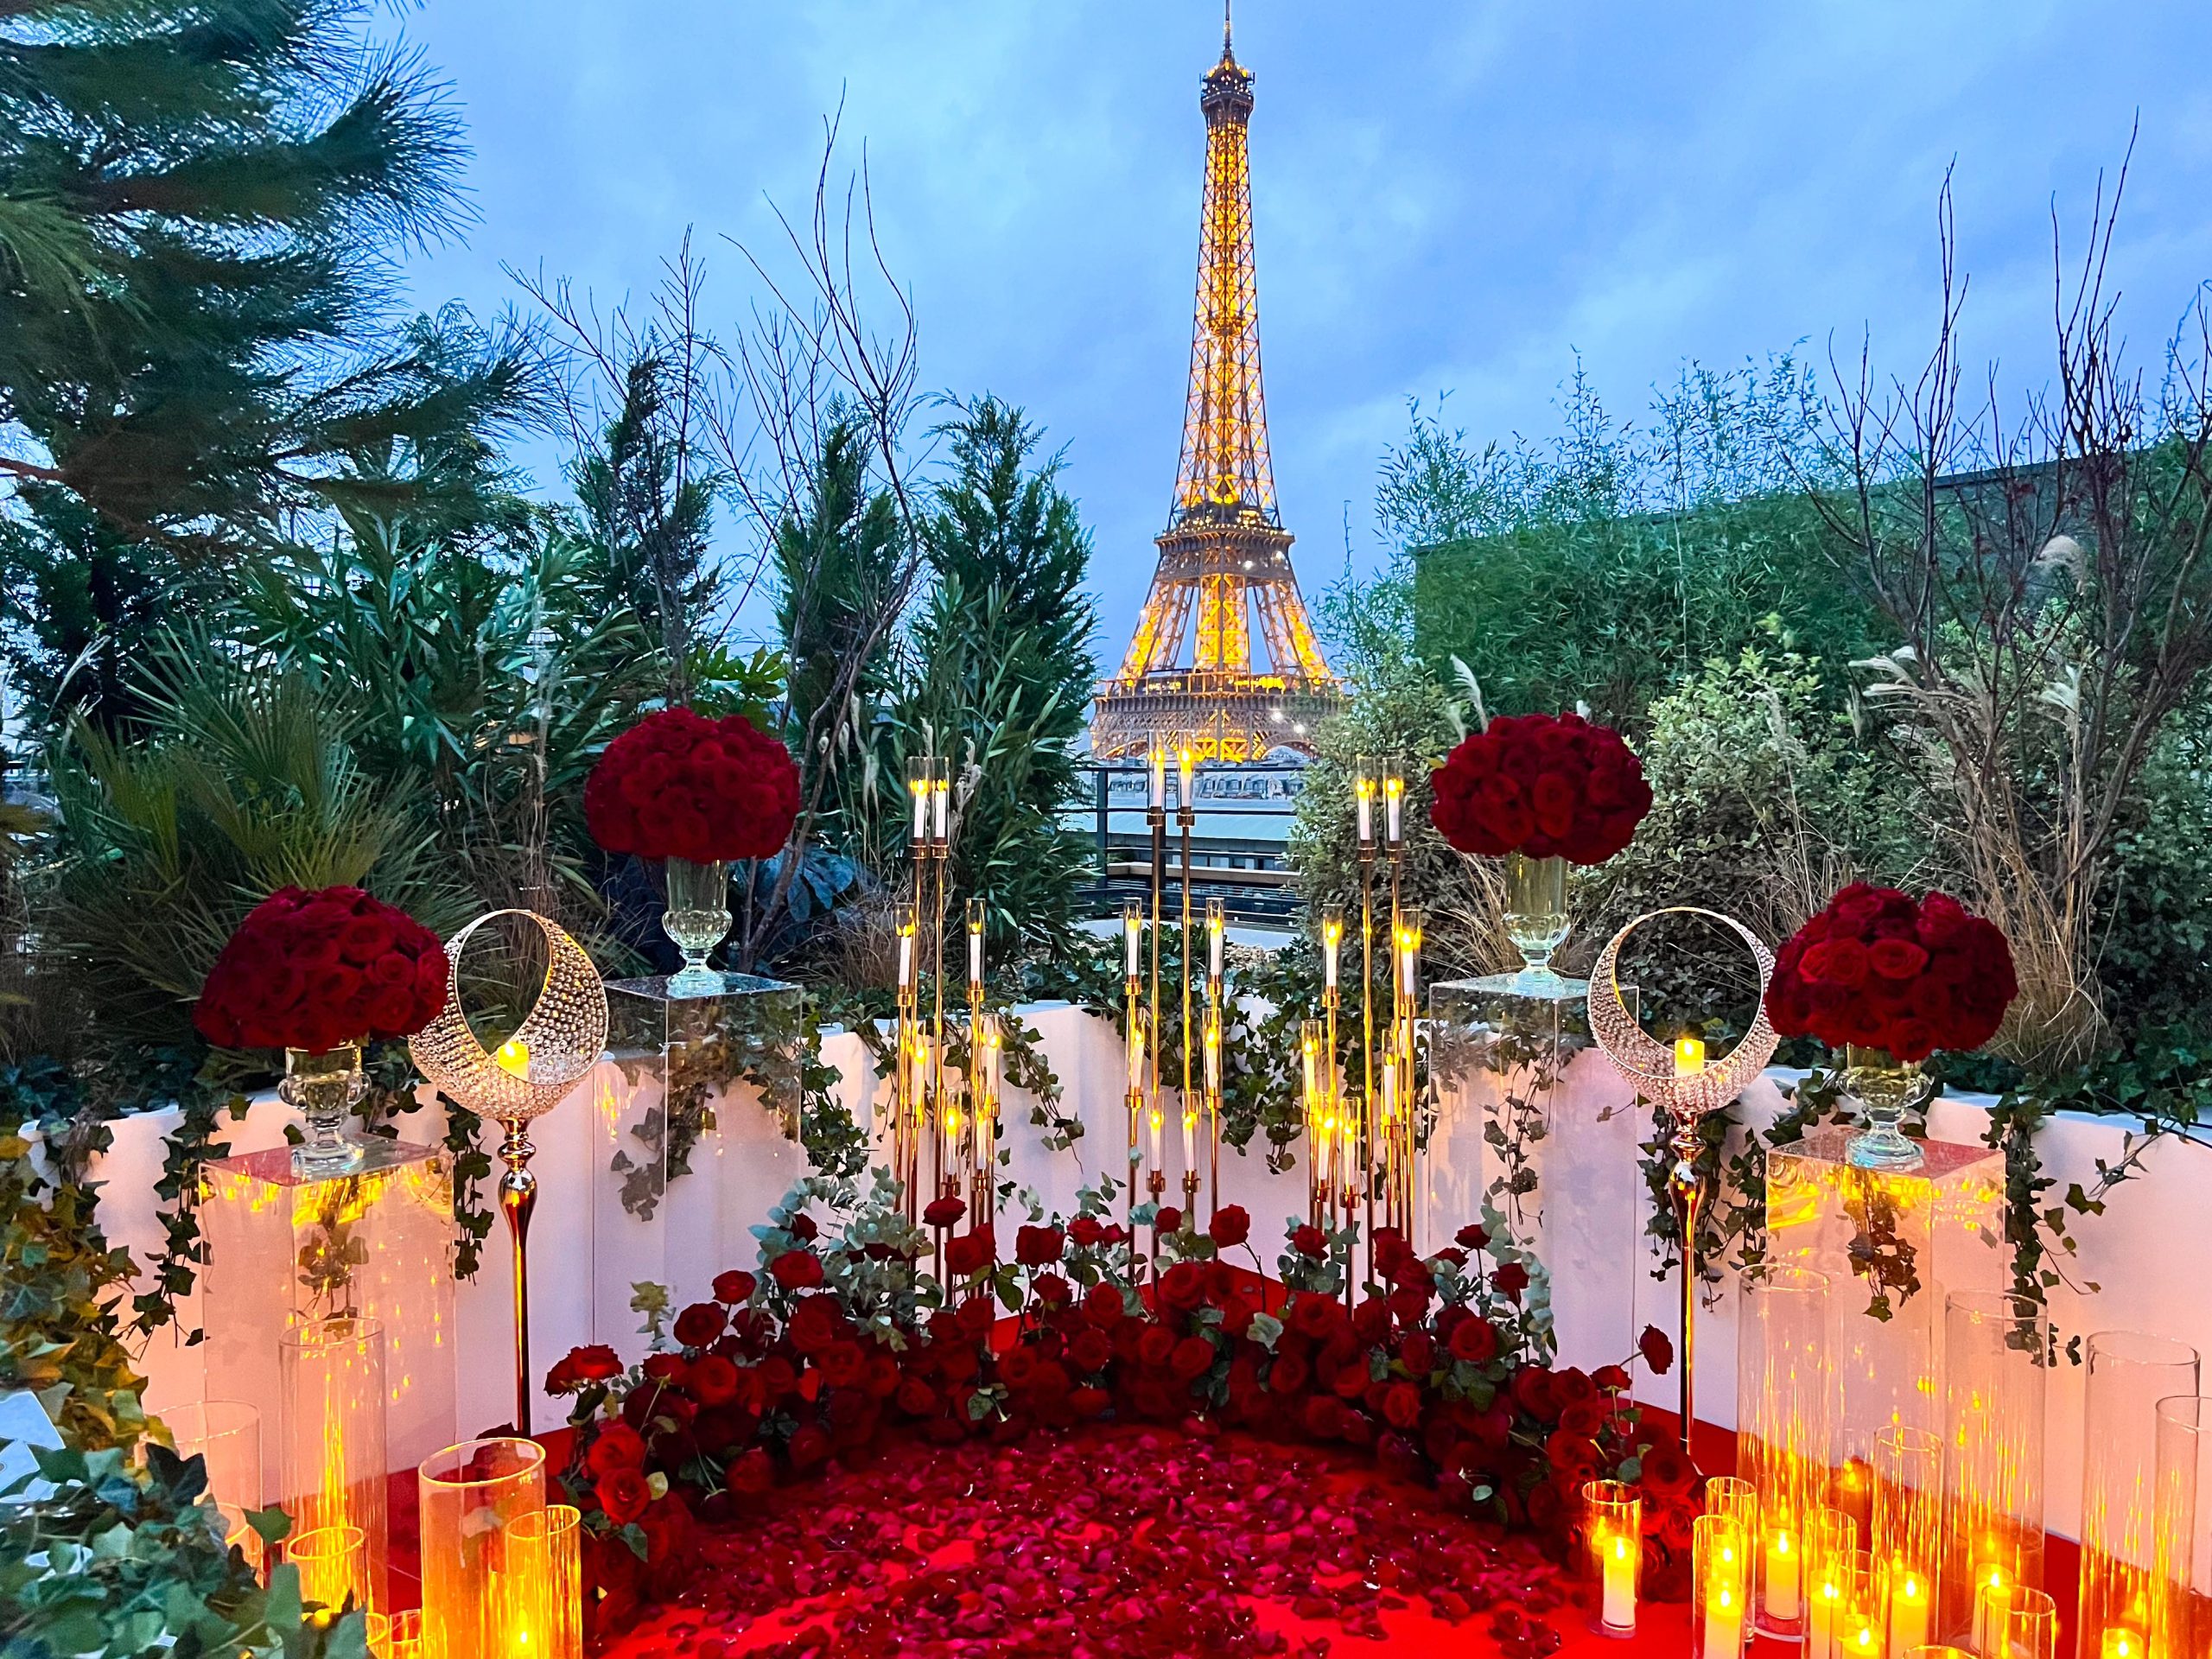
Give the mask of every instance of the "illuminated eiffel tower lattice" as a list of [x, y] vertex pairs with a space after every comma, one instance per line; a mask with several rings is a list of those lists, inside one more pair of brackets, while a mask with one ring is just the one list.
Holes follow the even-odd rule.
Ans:
[[[1296, 582], [1274, 488], [1262, 378], [1248, 145], [1253, 77], [1235, 60], [1225, 22], [1223, 57], [1202, 81], [1200, 102], [1208, 132], [1194, 334], [1179, 469], [1167, 528], [1157, 539], [1159, 565], [1121, 671], [1099, 686], [1092, 726], [1092, 748], [1102, 759], [1142, 754], [1156, 734], [1190, 745], [1201, 759], [1233, 762], [1258, 760], [1279, 746], [1311, 753], [1316, 723], [1342, 702], [1343, 689], [1326, 664]], [[1268, 661], [1255, 668], [1251, 644], [1255, 611]]]

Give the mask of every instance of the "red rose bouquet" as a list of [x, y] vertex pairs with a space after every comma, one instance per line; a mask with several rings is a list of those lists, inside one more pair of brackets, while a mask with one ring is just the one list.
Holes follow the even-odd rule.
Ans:
[[447, 991], [448, 959], [439, 938], [406, 914], [356, 887], [339, 885], [311, 893], [289, 886], [264, 900], [240, 923], [208, 975], [194, 1013], [196, 1027], [214, 1045], [231, 1048], [288, 1048], [318, 1053], [365, 1039], [397, 1039], [422, 1030], [442, 1008]]
[[1571, 714], [1498, 717], [1462, 741], [1432, 774], [1432, 818], [1440, 834], [1459, 851], [1490, 857], [1518, 852], [1535, 860], [1558, 856], [1581, 866], [1601, 863], [1625, 848], [1653, 801], [1640, 764], [1617, 732]]
[[1782, 947], [1766, 996], [1768, 1015], [1783, 1036], [1810, 1035], [1835, 1049], [1851, 1046], [1883, 1050], [1900, 1063], [1918, 1063], [1937, 1049], [1967, 1052], [1992, 1039], [2018, 988], [2008, 944], [2000, 931], [1940, 892], [1917, 902], [1902, 891], [1854, 883], [1842, 890]]
[[700, 864], [771, 856], [783, 847], [798, 809], [798, 773], [787, 750], [740, 715], [711, 721], [686, 708], [672, 707], [650, 715], [609, 745], [587, 781], [584, 801], [588, 829], [602, 849], [654, 860], [677, 858]]

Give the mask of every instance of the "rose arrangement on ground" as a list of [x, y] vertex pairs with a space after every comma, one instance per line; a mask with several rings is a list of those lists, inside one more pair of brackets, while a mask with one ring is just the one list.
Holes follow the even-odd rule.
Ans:
[[[709, 1300], [656, 1315], [654, 1349], [633, 1366], [604, 1346], [575, 1349], [548, 1375], [548, 1390], [574, 1395], [575, 1450], [561, 1482], [585, 1516], [596, 1617], [613, 1627], [688, 1577], [700, 1525], [741, 1522], [766, 1494], [903, 1433], [948, 1448], [978, 1438], [1001, 1442], [1096, 1422], [1176, 1426], [1357, 1448], [1390, 1478], [1430, 1484], [1446, 1503], [1563, 1544], [1580, 1482], [1602, 1476], [1638, 1479], [1645, 1493], [1647, 1593], [1680, 1595], [1686, 1583], [1697, 1477], [1667, 1440], [1641, 1429], [1624, 1364], [1591, 1373], [1549, 1365], [1528, 1255], [1471, 1226], [1454, 1245], [1423, 1259], [1389, 1229], [1375, 1237], [1376, 1279], [1347, 1303], [1341, 1287], [1352, 1265], [1352, 1235], [1293, 1224], [1276, 1264], [1278, 1284], [1225, 1258], [1249, 1233], [1243, 1211], [1228, 1207], [1202, 1230], [1173, 1211], [1138, 1211], [1140, 1233], [1160, 1222], [1159, 1259], [1132, 1266], [1131, 1234], [1093, 1193], [1071, 1219], [1036, 1217], [1016, 1229], [1011, 1261], [988, 1225], [950, 1239], [943, 1283], [924, 1269], [930, 1235], [902, 1219], [887, 1178], [865, 1205], [839, 1183], [803, 1181], [764, 1230], [761, 1271], [722, 1273]], [[837, 1240], [824, 1236], [808, 1211], [814, 1199], [852, 1217]], [[1658, 1332], [1646, 1332], [1644, 1358], [1662, 1370], [1672, 1353]]]
[[404, 912], [353, 886], [335, 886], [312, 892], [289, 886], [270, 895], [247, 914], [216, 959], [194, 1010], [195, 1025], [212, 1044], [228, 1048], [285, 1048], [321, 1052], [347, 1043], [408, 1036], [422, 1029], [443, 1007], [448, 988], [448, 958], [438, 938]]
[[783, 847], [798, 809], [799, 775], [786, 748], [739, 715], [712, 721], [683, 706], [655, 711], [610, 743], [587, 780], [584, 802], [588, 830], [602, 849], [654, 860], [677, 858], [701, 864], [771, 856]]
[[1562, 857], [1578, 865], [1600, 864], [1626, 847], [1653, 801], [1639, 761], [1617, 732], [1570, 714], [1497, 717], [1459, 743], [1432, 775], [1432, 818], [1440, 834], [1461, 852], [1491, 857], [1518, 852], [1532, 858]]
[[2012, 958], [2003, 932], [1940, 891], [1917, 901], [1902, 891], [1859, 882], [1844, 888], [1782, 947], [1767, 994], [1768, 1015], [1783, 1036], [1810, 1035], [1835, 1049], [1851, 1046], [1885, 1050], [1897, 1061], [1919, 1062], [1938, 1049], [1962, 1052], [1979, 1048], [1993, 1036], [2018, 988]]

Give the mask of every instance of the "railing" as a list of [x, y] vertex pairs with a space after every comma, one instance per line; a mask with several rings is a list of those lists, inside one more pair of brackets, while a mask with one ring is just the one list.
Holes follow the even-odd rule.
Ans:
[[[1193, 904], [1219, 896], [1231, 918], [1244, 921], [1281, 921], [1294, 914], [1298, 904], [1286, 857], [1287, 833], [1305, 779], [1305, 768], [1294, 764], [1202, 767], [1197, 775], [1192, 849]], [[1149, 775], [1142, 764], [1096, 764], [1087, 768], [1092, 804], [1085, 816], [1092, 843], [1092, 880], [1080, 896], [1087, 914], [1117, 915], [1125, 899], [1148, 895], [1152, 876], [1152, 842], [1147, 817]], [[1180, 874], [1181, 834], [1172, 806], [1168, 817], [1164, 883], [1175, 889]]]

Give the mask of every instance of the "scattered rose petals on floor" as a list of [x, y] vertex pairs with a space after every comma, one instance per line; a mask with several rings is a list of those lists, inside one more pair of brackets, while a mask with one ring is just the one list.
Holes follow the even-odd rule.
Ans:
[[1542, 1617], [1567, 1603], [1561, 1577], [1529, 1542], [1446, 1510], [1425, 1490], [1381, 1478], [1353, 1454], [1156, 1428], [1108, 1428], [996, 1446], [979, 1440], [945, 1448], [895, 1442], [867, 1464], [774, 1493], [744, 1519], [702, 1531], [701, 1570], [682, 1604], [609, 1649], [620, 1659], [874, 1659], [1027, 1655], [1061, 1659], [1157, 1659], [1205, 1655], [1319, 1659], [1353, 1640], [1384, 1640], [1383, 1614], [1424, 1605], [1430, 1616], [1493, 1636], [1510, 1659], [1544, 1659], [1560, 1643]]

